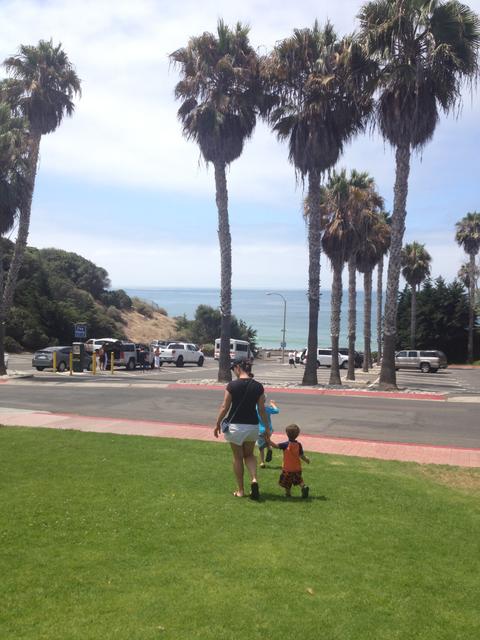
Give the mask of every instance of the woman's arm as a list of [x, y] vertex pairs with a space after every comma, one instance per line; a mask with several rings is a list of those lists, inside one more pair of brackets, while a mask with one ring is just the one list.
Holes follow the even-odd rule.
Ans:
[[226, 390], [224, 396], [224, 398], [217, 417], [216, 426], [214, 429], [214, 435], [217, 439], [221, 429], [221, 423], [222, 421], [228, 413], [230, 409], [232, 402], [232, 397], [230, 393]]

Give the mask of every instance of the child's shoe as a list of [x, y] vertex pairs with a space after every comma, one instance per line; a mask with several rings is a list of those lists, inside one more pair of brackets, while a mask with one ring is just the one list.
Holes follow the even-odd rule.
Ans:
[[265, 461], [268, 463], [272, 461], [272, 449], [268, 449], [265, 457]]
[[309, 487], [305, 485], [304, 485], [301, 490], [302, 499], [307, 499], [309, 495]]

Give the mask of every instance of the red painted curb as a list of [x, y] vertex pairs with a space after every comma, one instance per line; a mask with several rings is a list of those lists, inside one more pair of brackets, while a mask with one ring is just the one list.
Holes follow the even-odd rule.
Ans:
[[[448, 395], [444, 394], [391, 392], [383, 391], [370, 391], [331, 389], [303, 389], [265, 386], [265, 389], [269, 392], [308, 395], [346, 396], [359, 397], [370, 397], [411, 400], [446, 401]], [[220, 385], [202, 385], [190, 384], [172, 383], [167, 386], [168, 389], [210, 390], [224, 390], [226, 386]]]

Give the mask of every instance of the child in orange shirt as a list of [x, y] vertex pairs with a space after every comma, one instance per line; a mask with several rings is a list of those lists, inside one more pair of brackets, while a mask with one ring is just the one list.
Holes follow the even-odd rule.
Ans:
[[291, 496], [291, 489], [292, 485], [301, 487], [301, 492], [302, 498], [308, 498], [309, 492], [309, 487], [305, 485], [302, 475], [302, 470], [301, 459], [309, 465], [310, 461], [304, 454], [302, 444], [296, 440], [300, 433], [300, 429], [297, 424], [292, 424], [286, 427], [286, 433], [288, 437], [288, 441], [278, 444], [271, 442], [272, 447], [283, 450], [283, 461], [282, 472], [278, 483], [285, 489], [287, 498]]

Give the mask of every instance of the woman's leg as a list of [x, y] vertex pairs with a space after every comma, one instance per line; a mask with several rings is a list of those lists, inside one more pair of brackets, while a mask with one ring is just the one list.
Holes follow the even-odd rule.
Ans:
[[237, 495], [244, 496], [244, 483], [243, 479], [244, 475], [244, 455], [242, 446], [231, 443], [230, 444], [232, 450], [233, 458], [233, 469], [237, 483]]
[[243, 443], [243, 459], [250, 475], [252, 484], [257, 482], [257, 476], [256, 478], [257, 470], [257, 462], [256, 458], [254, 454], [255, 441], [247, 441]]

